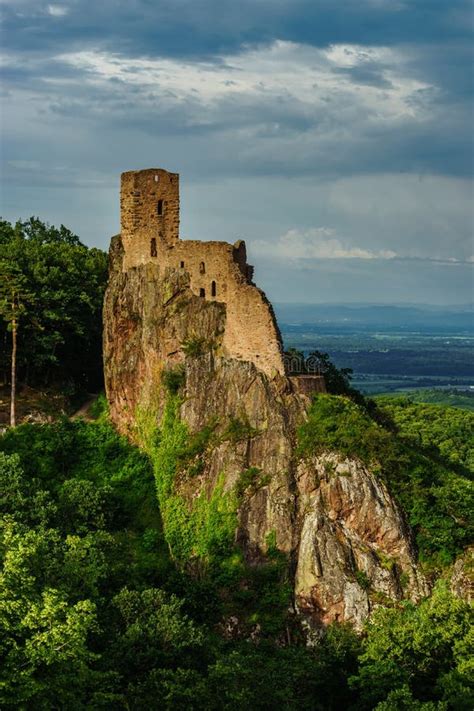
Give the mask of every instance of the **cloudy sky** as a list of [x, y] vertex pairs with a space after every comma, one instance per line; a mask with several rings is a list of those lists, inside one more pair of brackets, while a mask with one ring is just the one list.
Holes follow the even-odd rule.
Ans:
[[182, 236], [197, 239], [246, 239], [258, 282], [275, 301], [466, 303], [472, 299], [473, 225], [472, 3], [462, 0], [126, 0], [72, 0], [50, 3], [39, 0], [2, 0], [2, 215], [11, 220], [34, 214], [54, 224], [65, 223], [88, 244], [106, 248], [111, 235], [119, 231], [118, 192], [120, 171], [158, 166], [181, 173]]

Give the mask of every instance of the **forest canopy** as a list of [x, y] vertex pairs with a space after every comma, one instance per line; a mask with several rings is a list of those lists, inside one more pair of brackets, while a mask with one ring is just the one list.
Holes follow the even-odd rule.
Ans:
[[[101, 250], [85, 246], [76, 235], [62, 225], [57, 228], [32, 217], [14, 224], [0, 220], [0, 366], [3, 381], [8, 382], [10, 375], [12, 315], [17, 317], [18, 341], [17, 372], [19, 382], [31, 385], [57, 384], [72, 391], [100, 389], [102, 382], [102, 304], [107, 278], [107, 254]], [[16, 308], [12, 314], [12, 301]]]
[[[472, 614], [467, 603], [453, 596], [442, 580], [426, 600], [378, 610], [360, 638], [346, 625], [332, 624], [319, 646], [307, 647], [292, 625], [278, 562], [259, 571], [244, 571], [244, 576], [236, 580], [230, 558], [226, 576], [195, 578], [174, 564], [165, 545], [151, 464], [145, 456], [116, 434], [103, 413], [95, 422], [62, 420], [52, 425], [20, 425], [0, 438], [0, 484], [3, 521], [0, 530], [4, 566], [0, 618], [3, 629], [3, 669], [0, 679], [1, 708], [118, 709], [254, 710], [361, 711], [443, 711], [473, 708], [472, 664], [469, 643]], [[218, 629], [223, 615], [237, 611], [262, 626], [259, 640], [227, 638]]]
[[[0, 707], [8, 709], [136, 709], [336, 711], [466, 711], [474, 706], [471, 649], [472, 611], [467, 602], [454, 596], [447, 581], [457, 556], [472, 542], [473, 454], [470, 445], [474, 416], [471, 412], [412, 403], [405, 399], [374, 403], [351, 387], [350, 369], [337, 369], [325, 353], [313, 352], [326, 378], [329, 393], [316, 396], [298, 433], [298, 457], [310, 456], [324, 450], [358, 458], [384, 479], [412, 527], [425, 573], [438, 580], [431, 595], [416, 604], [406, 601], [377, 609], [360, 636], [348, 624], [331, 624], [317, 645], [310, 647], [292, 609], [288, 559], [269, 539], [268, 559], [259, 566], [247, 564], [234, 539], [234, 510], [223, 530], [219, 523], [227, 510], [220, 489], [186, 530], [181, 503], [172, 492], [177, 460], [196, 463], [212, 433], [212, 425], [190, 438], [178, 416], [178, 393], [183, 384], [182, 370], [168, 371], [165, 383], [169, 398], [165, 419], [153, 432], [152, 446], [144, 453], [117, 434], [109, 420], [104, 396], [98, 397], [88, 420], [61, 418], [49, 424], [21, 424], [0, 434], [0, 551], [4, 567], [0, 585], [1, 654]], [[107, 277], [107, 254], [84, 246], [73, 232], [31, 218], [23, 223], [0, 222], [0, 367], [8, 379], [13, 318], [18, 332], [18, 375], [21, 383], [58, 386], [72, 391], [98, 390], [102, 382], [102, 303]], [[209, 554], [198, 576], [189, 564], [191, 544], [173, 557], [172, 535], [179, 531]], [[234, 491], [236, 503], [244, 490], [265, 483], [258, 468], [244, 471]], [[249, 424], [233, 417], [225, 434], [234, 443], [249, 435]], [[240, 626], [229, 634], [225, 623], [235, 618]], [[290, 357], [302, 360], [303, 355], [293, 350]]]

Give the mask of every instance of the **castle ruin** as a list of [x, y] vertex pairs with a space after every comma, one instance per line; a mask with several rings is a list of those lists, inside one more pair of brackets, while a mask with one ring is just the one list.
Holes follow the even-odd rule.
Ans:
[[285, 373], [281, 338], [272, 307], [265, 295], [253, 282], [253, 267], [247, 264], [246, 245], [241, 240], [232, 245], [226, 242], [212, 241], [181, 240], [179, 236], [179, 175], [162, 169], [148, 169], [123, 173], [121, 179], [121, 234], [124, 251], [123, 270], [154, 262], [164, 273], [168, 268], [189, 273], [191, 291], [196, 295], [204, 299], [225, 303], [227, 316], [223, 347], [228, 357], [251, 362], [270, 377]]

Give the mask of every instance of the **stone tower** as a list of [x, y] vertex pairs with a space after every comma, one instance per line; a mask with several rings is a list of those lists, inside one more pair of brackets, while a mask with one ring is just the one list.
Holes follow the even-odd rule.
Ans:
[[175, 245], [179, 240], [179, 175], [162, 169], [148, 169], [123, 173], [121, 177], [121, 235], [129, 266], [137, 266], [146, 262]]

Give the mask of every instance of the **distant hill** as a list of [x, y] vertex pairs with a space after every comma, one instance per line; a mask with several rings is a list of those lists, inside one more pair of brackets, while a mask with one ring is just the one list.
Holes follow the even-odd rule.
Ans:
[[291, 326], [317, 325], [342, 330], [349, 330], [354, 329], [361, 330], [378, 328], [383, 329], [406, 330], [418, 330], [465, 331], [474, 332], [474, 321], [473, 310], [469, 305], [441, 307], [418, 305], [337, 304], [280, 303], [276, 303], [275, 309], [279, 323]]

